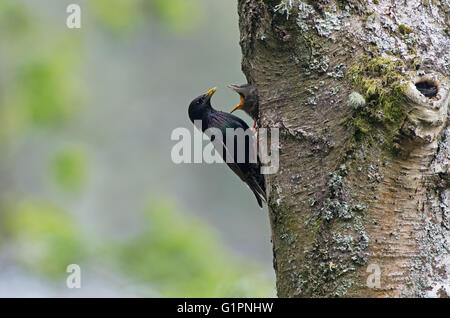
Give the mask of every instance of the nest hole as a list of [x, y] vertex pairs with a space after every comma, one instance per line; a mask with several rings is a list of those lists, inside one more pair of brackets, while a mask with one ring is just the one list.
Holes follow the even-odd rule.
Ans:
[[420, 93], [429, 98], [432, 98], [436, 96], [438, 92], [439, 87], [437, 82], [433, 80], [427, 79], [425, 79], [420, 81], [415, 84], [416, 88]]

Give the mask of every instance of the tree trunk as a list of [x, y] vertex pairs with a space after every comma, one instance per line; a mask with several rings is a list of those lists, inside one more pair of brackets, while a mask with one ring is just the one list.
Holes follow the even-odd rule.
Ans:
[[259, 127], [276, 127], [280, 129], [280, 170], [275, 174], [266, 176], [278, 297], [450, 297], [450, 202], [449, 177], [450, 129], [448, 125], [449, 105], [449, 0], [382, 0], [362, 1], [238, 0], [238, 7], [243, 57], [242, 68], [249, 82], [258, 88], [260, 109]]

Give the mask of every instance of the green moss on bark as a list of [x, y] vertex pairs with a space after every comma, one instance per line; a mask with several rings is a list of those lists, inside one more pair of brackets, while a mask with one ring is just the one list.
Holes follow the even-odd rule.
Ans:
[[404, 71], [405, 66], [402, 61], [394, 57], [381, 57], [379, 56], [371, 57], [363, 55], [358, 62], [353, 65], [349, 70], [348, 75], [354, 87], [362, 94], [366, 101], [366, 105], [354, 112], [351, 122], [355, 129], [355, 136], [358, 141], [368, 135], [372, 135], [381, 128], [386, 132], [392, 132], [399, 128], [405, 117], [405, 110], [403, 109], [405, 94], [407, 86], [407, 80]]
[[400, 25], [399, 25], [398, 29], [401, 34], [405, 35], [409, 34], [413, 32], [413, 29], [412, 28], [407, 26], [403, 24], [402, 24]]

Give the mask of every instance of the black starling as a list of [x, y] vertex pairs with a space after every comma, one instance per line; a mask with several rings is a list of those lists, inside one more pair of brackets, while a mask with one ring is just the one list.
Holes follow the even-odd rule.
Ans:
[[227, 86], [232, 89], [239, 94], [240, 98], [240, 103], [229, 113], [233, 113], [235, 110], [240, 109], [246, 112], [253, 120], [254, 118], [254, 123], [253, 128], [255, 128], [257, 120], [259, 116], [259, 110], [258, 93], [256, 87], [250, 84], [238, 85], [231, 84], [231, 85]]
[[[233, 158], [232, 162], [226, 162], [227, 155], [230, 155], [230, 149], [227, 148], [226, 131], [227, 128], [237, 129], [242, 128], [245, 132], [250, 127], [241, 119], [233, 115], [213, 109], [210, 102], [212, 97], [217, 89], [213, 88], [203, 95], [196, 98], [190, 103], [188, 112], [190, 120], [194, 123], [194, 121], [201, 121], [203, 133], [210, 128], [215, 128], [221, 131], [223, 137], [223, 141], [220, 146], [213, 142], [216, 149], [221, 150], [223, 159], [235, 174], [250, 187], [256, 198], [260, 207], [263, 208], [263, 202], [267, 202], [266, 197], [264, 176], [261, 172], [261, 163], [258, 156], [255, 161], [250, 160], [251, 153], [256, 154], [255, 143], [250, 140], [248, 135], [242, 137], [245, 138], [245, 159], [243, 163], [238, 162], [238, 156], [237, 147], [239, 143], [237, 139], [240, 134], [236, 134], [234, 138], [234, 145]], [[223, 149], [218, 149], [218, 147], [223, 147]]]

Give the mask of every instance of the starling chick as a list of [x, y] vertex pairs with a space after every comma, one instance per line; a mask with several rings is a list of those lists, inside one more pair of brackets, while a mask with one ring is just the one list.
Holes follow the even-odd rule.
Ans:
[[[254, 194], [259, 205], [262, 209], [263, 203], [267, 203], [265, 188], [265, 181], [264, 176], [261, 172], [261, 163], [259, 157], [252, 161], [249, 156], [256, 154], [255, 143], [249, 140], [249, 136], [242, 136], [245, 140], [243, 144], [245, 144], [245, 160], [241, 163], [238, 162], [238, 154], [237, 147], [240, 143], [237, 139], [239, 135], [234, 135], [234, 151], [230, 152], [227, 146], [226, 133], [227, 128], [237, 129], [240, 128], [246, 131], [250, 128], [243, 120], [231, 114], [215, 110], [211, 105], [211, 98], [216, 91], [214, 87], [206, 93], [197, 97], [190, 103], [188, 111], [189, 117], [193, 123], [197, 120], [201, 121], [203, 133], [210, 128], [215, 128], [220, 130], [223, 137], [222, 144], [213, 143], [216, 149], [222, 151], [222, 156], [224, 160], [230, 168], [241, 180], [247, 184]], [[228, 163], [226, 159], [232, 152], [234, 161]], [[217, 149], [219, 147], [223, 147], [223, 149]]]
[[231, 84], [231, 85], [227, 86], [232, 89], [239, 94], [240, 98], [240, 103], [229, 113], [233, 113], [235, 110], [240, 109], [244, 111], [253, 119], [254, 119], [254, 123], [253, 128], [255, 128], [257, 120], [259, 116], [259, 106], [258, 93], [256, 87], [250, 84], [238, 85]]

